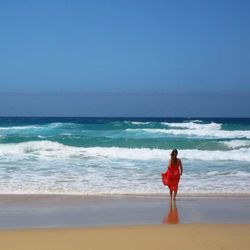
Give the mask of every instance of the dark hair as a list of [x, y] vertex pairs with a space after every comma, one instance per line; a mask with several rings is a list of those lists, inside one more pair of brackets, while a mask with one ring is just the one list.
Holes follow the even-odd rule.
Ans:
[[172, 156], [174, 154], [176, 154], [176, 157], [178, 155], [178, 151], [179, 150], [176, 149], [172, 150], [171, 155]]

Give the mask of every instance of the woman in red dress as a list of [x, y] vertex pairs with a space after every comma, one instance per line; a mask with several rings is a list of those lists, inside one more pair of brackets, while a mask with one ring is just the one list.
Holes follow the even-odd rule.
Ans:
[[171, 153], [171, 158], [169, 161], [168, 168], [166, 172], [167, 173], [162, 174], [162, 176], [163, 184], [168, 186], [169, 189], [170, 199], [174, 198], [175, 201], [177, 194], [178, 190], [178, 186], [180, 178], [183, 172], [183, 168], [181, 160], [177, 158], [178, 152], [175, 148]]

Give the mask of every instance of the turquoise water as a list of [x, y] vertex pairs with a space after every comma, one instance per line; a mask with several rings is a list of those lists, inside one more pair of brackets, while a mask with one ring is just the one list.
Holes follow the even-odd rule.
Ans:
[[211, 119], [197, 118], [193, 119], [181, 118], [63, 118], [0, 118], [0, 193], [56, 193], [79, 194], [158, 194], [166, 192], [166, 188], [161, 185], [160, 173], [165, 171], [171, 150], [177, 147], [184, 166], [184, 172], [180, 184], [180, 194], [227, 194], [231, 193], [250, 194], [250, 119]]

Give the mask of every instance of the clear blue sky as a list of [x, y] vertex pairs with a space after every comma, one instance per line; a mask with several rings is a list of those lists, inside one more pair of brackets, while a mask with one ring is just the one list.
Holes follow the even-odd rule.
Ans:
[[184, 1], [157, 0], [153, 1], [141, 0], [51, 0], [36, 1], [26, 0], [0, 1], [0, 115], [24, 115], [111, 116], [250, 116], [250, 1], [210, 0]]

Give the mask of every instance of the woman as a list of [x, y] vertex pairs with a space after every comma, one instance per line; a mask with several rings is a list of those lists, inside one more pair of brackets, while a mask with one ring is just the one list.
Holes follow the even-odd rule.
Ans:
[[[181, 160], [177, 158], [178, 152], [175, 148], [171, 153], [171, 158], [169, 161], [168, 168], [165, 174], [162, 174], [162, 179], [165, 186], [166, 184], [169, 188], [170, 197], [171, 201], [173, 196], [175, 201], [176, 199], [176, 198], [178, 190], [178, 186], [180, 178], [183, 172], [183, 169]], [[174, 192], [174, 197], [173, 195]]]

